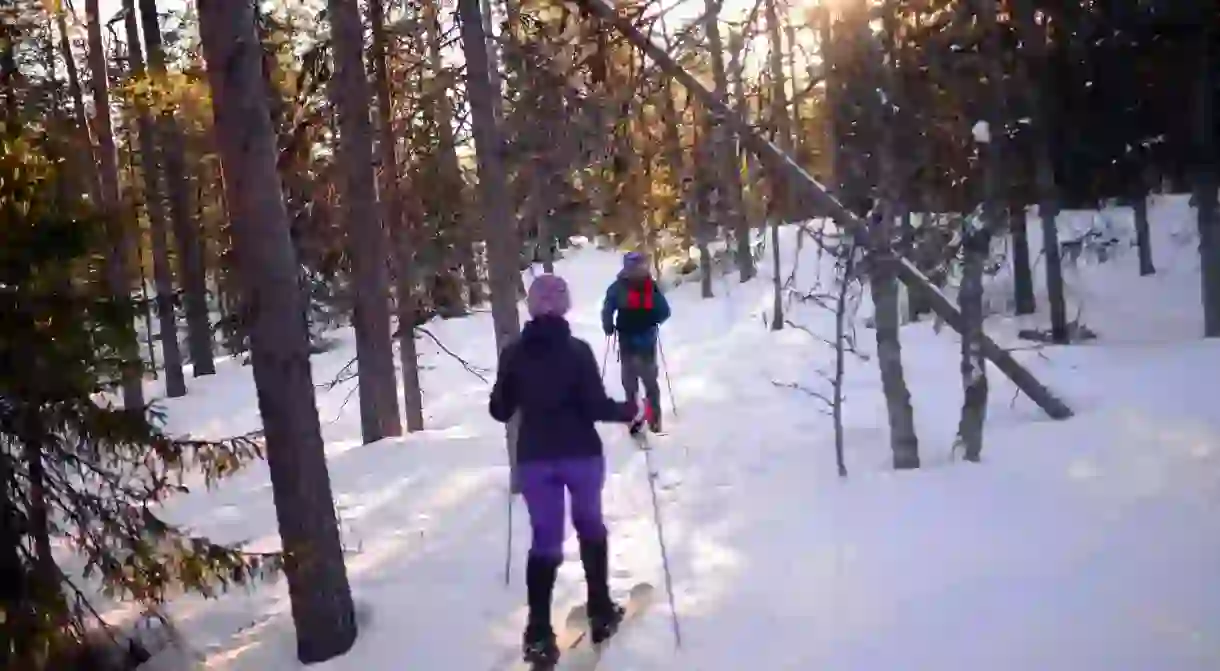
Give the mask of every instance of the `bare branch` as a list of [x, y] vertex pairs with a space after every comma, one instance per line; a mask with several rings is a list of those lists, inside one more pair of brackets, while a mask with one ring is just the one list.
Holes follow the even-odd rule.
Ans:
[[[772, 379], [772, 384], [777, 387], [791, 389], [798, 391], [815, 398], [826, 404], [827, 408], [833, 407], [834, 403], [830, 398], [818, 392], [808, 388], [795, 382], [782, 383]], [[828, 414], [831, 412], [827, 409], [822, 409], [821, 411]]]
[[460, 363], [464, 369], [485, 383], [490, 383], [485, 374], [491, 371], [486, 368], [476, 366], [455, 353], [444, 345], [436, 336], [426, 329], [417, 326], [414, 331], [424, 334], [429, 338], [445, 353]]
[[331, 381], [320, 384], [315, 384], [315, 388], [330, 391], [336, 387], [358, 377], [358, 373], [352, 368], [357, 362], [357, 358], [355, 356], [345, 364]]

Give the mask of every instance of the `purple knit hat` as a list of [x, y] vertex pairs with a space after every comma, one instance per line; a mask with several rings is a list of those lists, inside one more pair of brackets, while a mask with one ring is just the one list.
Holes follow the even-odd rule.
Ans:
[[537, 277], [529, 287], [527, 297], [527, 304], [529, 315], [534, 318], [544, 315], [564, 316], [570, 308], [571, 302], [567, 284], [561, 277], [551, 274], [544, 274]]
[[637, 251], [633, 251], [626, 254], [623, 258], [623, 269], [620, 271], [622, 275], [632, 277], [642, 277], [649, 274], [648, 259], [646, 255]]

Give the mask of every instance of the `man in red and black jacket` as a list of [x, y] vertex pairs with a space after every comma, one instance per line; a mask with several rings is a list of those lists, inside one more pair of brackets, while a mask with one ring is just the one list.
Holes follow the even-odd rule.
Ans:
[[650, 431], [657, 432], [661, 431], [661, 397], [658, 379], [657, 351], [659, 326], [669, 318], [671, 313], [668, 302], [649, 272], [647, 258], [639, 252], [631, 252], [624, 257], [623, 268], [607, 290], [602, 311], [603, 330], [608, 337], [617, 331], [620, 351], [622, 381], [628, 401], [637, 399], [638, 387], [642, 383], [652, 416]]

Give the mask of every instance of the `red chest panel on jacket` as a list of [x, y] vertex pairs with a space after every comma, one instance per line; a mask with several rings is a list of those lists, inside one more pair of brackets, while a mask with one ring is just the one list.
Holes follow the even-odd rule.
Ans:
[[644, 282], [643, 287], [628, 287], [626, 301], [626, 308], [635, 310], [640, 309], [651, 310], [653, 307], [653, 282], [651, 280]]

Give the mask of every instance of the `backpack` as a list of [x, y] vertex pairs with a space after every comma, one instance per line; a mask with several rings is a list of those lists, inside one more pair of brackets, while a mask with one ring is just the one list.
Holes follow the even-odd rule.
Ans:
[[643, 287], [638, 288], [625, 281], [623, 283], [623, 290], [620, 296], [619, 310], [636, 312], [640, 311], [651, 312], [654, 306], [655, 282], [649, 277], [644, 283]]

